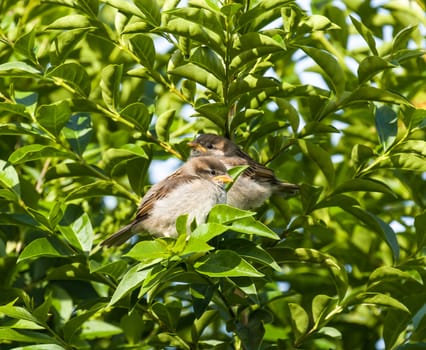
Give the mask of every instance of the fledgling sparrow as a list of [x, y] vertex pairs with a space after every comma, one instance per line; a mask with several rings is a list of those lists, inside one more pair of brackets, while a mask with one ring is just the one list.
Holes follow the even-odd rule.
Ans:
[[247, 165], [248, 167], [238, 178], [229, 191], [227, 195], [227, 204], [242, 209], [253, 209], [260, 206], [274, 193], [280, 193], [286, 198], [294, 196], [298, 193], [299, 189], [298, 185], [281, 181], [275, 177], [274, 171], [253, 160], [250, 156], [240, 149], [235, 143], [224, 137], [212, 134], [201, 134], [188, 144], [191, 148], [191, 159], [201, 156], [214, 156], [225, 164], [227, 169], [237, 166]]
[[215, 204], [226, 203], [225, 183], [232, 182], [232, 178], [228, 175], [224, 164], [214, 157], [198, 157], [189, 159], [184, 165], [168, 177], [151, 187], [144, 196], [133, 221], [103, 241], [100, 245], [107, 246], [120, 245], [124, 243], [135, 234], [144, 232], [157, 237], [176, 237], [176, 220], [180, 215], [188, 214], [188, 225], [195, 219], [198, 224], [204, 223], [209, 212]]

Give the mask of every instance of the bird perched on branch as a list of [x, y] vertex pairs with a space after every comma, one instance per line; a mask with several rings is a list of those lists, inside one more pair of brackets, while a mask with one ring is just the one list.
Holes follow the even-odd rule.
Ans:
[[207, 216], [212, 207], [217, 204], [226, 203], [226, 197], [225, 184], [233, 181], [228, 174], [225, 165], [214, 157], [198, 157], [189, 159], [184, 165], [167, 178], [152, 186], [144, 196], [133, 221], [103, 241], [100, 245], [107, 246], [120, 245], [126, 242], [132, 235], [145, 232], [157, 237], [177, 237], [176, 220], [180, 215], [188, 214], [188, 220], [189, 224], [195, 219], [198, 224], [205, 222]]
[[252, 209], [260, 206], [274, 193], [282, 194], [286, 198], [294, 196], [298, 193], [299, 189], [298, 185], [281, 181], [275, 177], [274, 171], [253, 160], [250, 156], [240, 149], [235, 143], [224, 137], [212, 134], [201, 134], [188, 144], [191, 148], [191, 160], [201, 156], [213, 156], [220, 160], [228, 169], [237, 166], [249, 166], [238, 178], [232, 186], [227, 195], [227, 204], [242, 209]]

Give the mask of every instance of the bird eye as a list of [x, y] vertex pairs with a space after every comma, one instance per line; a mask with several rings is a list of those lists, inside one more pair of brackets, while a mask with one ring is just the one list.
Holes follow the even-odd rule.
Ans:
[[210, 169], [210, 175], [215, 176], [217, 173], [218, 172], [214, 169]]
[[206, 148], [211, 149], [215, 148], [214, 147], [213, 144], [209, 143], [207, 145], [206, 143]]

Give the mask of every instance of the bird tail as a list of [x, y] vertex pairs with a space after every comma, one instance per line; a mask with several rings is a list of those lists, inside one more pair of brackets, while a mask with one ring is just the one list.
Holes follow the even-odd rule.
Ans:
[[101, 242], [100, 245], [109, 247], [114, 246], [118, 246], [123, 244], [129, 239], [133, 236], [132, 228], [133, 224], [134, 223], [130, 223], [119, 230]]
[[299, 194], [300, 187], [298, 185], [290, 183], [282, 182], [281, 182], [277, 185], [277, 189], [280, 194], [284, 196], [284, 198], [290, 198], [295, 196]]

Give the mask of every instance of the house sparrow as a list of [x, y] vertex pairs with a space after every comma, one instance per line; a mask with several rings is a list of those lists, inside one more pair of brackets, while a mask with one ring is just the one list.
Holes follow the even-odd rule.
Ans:
[[227, 204], [242, 209], [252, 209], [260, 206], [274, 193], [280, 193], [286, 198], [296, 195], [299, 190], [299, 186], [294, 184], [283, 182], [276, 178], [273, 171], [258, 163], [247, 154], [241, 150], [238, 146], [228, 139], [214, 134], [202, 134], [195, 138], [195, 140], [188, 143], [191, 148], [191, 159], [201, 156], [214, 156], [225, 164], [227, 169], [237, 166], [242, 166], [247, 165], [248, 167], [238, 178], [229, 191], [227, 197]]
[[103, 241], [100, 245], [107, 246], [120, 245], [127, 241], [132, 235], [145, 232], [157, 237], [176, 237], [176, 220], [180, 215], [188, 214], [188, 220], [189, 224], [195, 219], [198, 224], [204, 223], [209, 212], [214, 205], [221, 203], [226, 203], [225, 183], [232, 182], [232, 178], [228, 175], [225, 167], [220, 161], [213, 157], [199, 157], [189, 159], [183, 166], [165, 179], [152, 186], [144, 196], [133, 221]]

